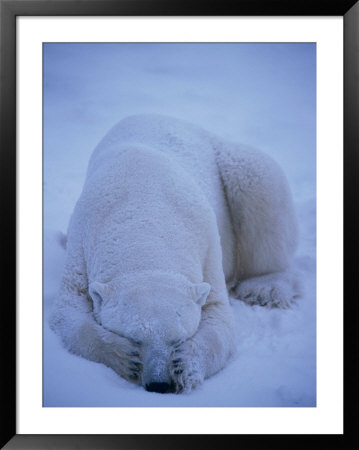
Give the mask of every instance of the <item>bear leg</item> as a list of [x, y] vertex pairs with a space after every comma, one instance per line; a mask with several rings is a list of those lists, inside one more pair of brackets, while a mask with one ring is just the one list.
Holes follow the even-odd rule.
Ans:
[[141, 349], [137, 343], [126, 338], [115, 334], [99, 325], [95, 320], [91, 311], [87, 311], [71, 305], [82, 303], [87, 300], [76, 298], [77, 299], [62, 298], [54, 309], [50, 318], [50, 326], [61, 338], [64, 345], [70, 352], [96, 362], [102, 363], [111, 368], [122, 377], [133, 383], [139, 384], [141, 380], [142, 365], [141, 360]]
[[204, 379], [209, 377], [223, 368], [235, 350], [235, 335], [233, 317], [229, 304], [219, 303], [205, 305], [202, 311], [202, 318], [197, 332], [192, 338], [180, 344], [174, 351], [171, 358], [170, 373], [175, 385], [176, 392], [189, 391], [193, 389], [202, 383]]
[[299, 294], [299, 289], [295, 274], [291, 273], [288, 269], [297, 245], [297, 224], [291, 195], [288, 183], [283, 172], [276, 162], [267, 155], [255, 150], [240, 147], [219, 149], [217, 153], [217, 161], [231, 217], [236, 243], [236, 252], [234, 274], [234, 295], [247, 303], [283, 307], [287, 307]]

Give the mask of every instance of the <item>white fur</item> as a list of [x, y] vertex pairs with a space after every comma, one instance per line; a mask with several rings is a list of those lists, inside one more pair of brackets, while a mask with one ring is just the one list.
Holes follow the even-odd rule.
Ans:
[[[275, 291], [271, 280], [261, 276], [249, 292], [238, 281], [286, 269], [296, 246], [297, 233], [290, 193], [283, 172], [268, 156], [221, 140], [205, 131], [185, 122], [160, 116], [134, 116], [123, 120], [110, 131], [96, 148], [91, 158], [83, 191], [76, 205], [69, 226], [67, 240], [67, 260], [58, 299], [50, 321], [53, 329], [60, 334], [64, 343], [70, 351], [109, 366], [127, 379], [147, 386], [152, 383], [168, 383], [177, 392], [192, 389], [224, 366], [234, 351], [234, 326], [226, 288], [235, 287], [239, 297], [253, 303], [265, 296], [266, 304], [287, 305], [294, 293], [291, 289]], [[274, 294], [279, 291], [280, 299]]]

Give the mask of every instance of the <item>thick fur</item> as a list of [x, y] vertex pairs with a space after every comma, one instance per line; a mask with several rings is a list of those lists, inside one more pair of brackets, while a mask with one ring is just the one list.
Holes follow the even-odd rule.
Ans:
[[129, 117], [114, 127], [97, 146], [91, 158], [84, 187], [73, 213], [67, 234], [67, 259], [59, 295], [50, 320], [53, 329], [58, 333], [69, 350], [86, 358], [106, 364], [126, 379], [160, 392], [187, 392], [224, 367], [235, 349], [234, 326], [227, 289], [233, 288], [240, 299], [253, 303], [287, 307], [295, 293], [295, 288], [281, 289], [281, 272], [287, 269], [296, 246], [297, 232], [291, 197], [286, 179], [277, 164], [263, 153], [226, 142], [188, 123], [166, 117], [149, 115]]

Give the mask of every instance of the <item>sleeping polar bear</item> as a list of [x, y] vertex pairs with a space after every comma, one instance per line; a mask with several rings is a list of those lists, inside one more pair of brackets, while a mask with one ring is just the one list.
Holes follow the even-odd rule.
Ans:
[[225, 366], [235, 349], [235, 327], [228, 296], [229, 289], [239, 298], [251, 304], [287, 307], [295, 291], [285, 271], [295, 250], [297, 238], [296, 224], [291, 197], [286, 179], [277, 164], [263, 153], [224, 141], [186, 122], [160, 116], [145, 115], [126, 118], [116, 125], [97, 146], [90, 160], [85, 184], [70, 221], [67, 240], [67, 258], [59, 294], [50, 319], [51, 326], [71, 352], [107, 365], [127, 380], [143, 385], [146, 390], [163, 393], [189, 391]]

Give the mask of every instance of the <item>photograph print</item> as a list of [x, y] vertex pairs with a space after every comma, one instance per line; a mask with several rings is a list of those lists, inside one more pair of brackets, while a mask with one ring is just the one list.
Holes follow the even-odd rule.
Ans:
[[316, 43], [272, 43], [43, 43], [43, 252], [44, 256], [43, 303], [43, 407], [316, 407]]

